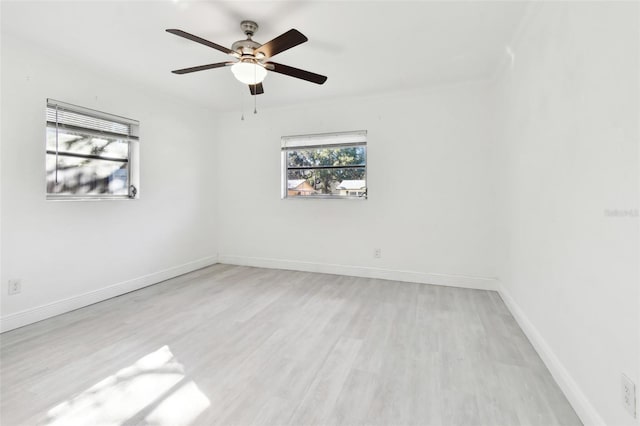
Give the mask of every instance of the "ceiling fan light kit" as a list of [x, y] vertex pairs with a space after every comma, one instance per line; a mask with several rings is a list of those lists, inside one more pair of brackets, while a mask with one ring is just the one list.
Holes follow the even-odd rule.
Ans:
[[235, 58], [236, 62], [221, 62], [171, 71], [176, 74], [182, 74], [230, 66], [233, 74], [236, 79], [244, 84], [248, 85], [252, 96], [264, 93], [262, 83], [269, 71], [278, 73], [318, 84], [322, 84], [327, 80], [326, 76], [269, 61], [270, 58], [284, 51], [303, 43], [309, 40], [303, 34], [293, 28], [263, 45], [251, 39], [259, 27], [257, 22], [246, 20], [241, 22], [240, 27], [248, 38], [234, 42], [230, 49], [194, 35], [178, 29], [167, 29], [166, 31], [173, 34], [207, 46], [227, 54]]
[[262, 66], [250, 61], [241, 61], [236, 63], [231, 66], [231, 70], [237, 80], [245, 84], [250, 85], [254, 85], [262, 82], [267, 74], [267, 70]]

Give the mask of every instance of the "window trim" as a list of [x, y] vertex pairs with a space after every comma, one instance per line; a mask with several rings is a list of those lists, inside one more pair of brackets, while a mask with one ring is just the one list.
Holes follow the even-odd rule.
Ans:
[[[118, 162], [127, 164], [127, 181], [129, 186], [126, 194], [70, 194], [48, 193], [47, 188], [47, 183], [45, 179], [45, 200], [64, 201], [87, 201], [110, 200], [134, 200], [140, 198], [139, 181], [139, 170], [131, 170], [134, 164], [139, 168], [139, 121], [116, 115], [52, 99], [47, 97], [45, 112], [45, 159], [50, 155], [75, 157]], [[128, 143], [127, 158], [119, 158], [89, 154], [81, 154], [60, 151], [57, 146], [55, 150], [48, 150], [46, 132], [51, 128], [64, 129], [98, 137], [105, 137], [118, 138]], [[88, 117], [126, 125], [129, 130], [127, 134], [72, 125], [49, 120], [47, 114], [49, 108], [81, 115]]]
[[[281, 137], [281, 199], [285, 200], [300, 199], [323, 199], [364, 200], [368, 200], [368, 153], [367, 138], [368, 134], [367, 130], [358, 130], [356, 131], [350, 131], [310, 134], [286, 136]], [[352, 197], [350, 196], [326, 195], [300, 196], [288, 196], [288, 170], [344, 169], [349, 168], [364, 168], [364, 179], [367, 185], [364, 189], [363, 196]], [[327, 148], [325, 147], [338, 148], [355, 147], [360, 146], [365, 147], [364, 156], [364, 165], [325, 166], [311, 167], [288, 167], [287, 154], [288, 151], [302, 148], [306, 149]]]

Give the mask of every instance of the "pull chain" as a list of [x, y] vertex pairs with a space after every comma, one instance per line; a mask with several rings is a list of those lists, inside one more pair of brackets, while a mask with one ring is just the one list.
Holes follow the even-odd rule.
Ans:
[[243, 121], [245, 120], [244, 115], [244, 97], [241, 93], [241, 121]]
[[257, 75], [256, 77], [257, 69], [257, 65], [254, 65], [254, 82], [256, 82], [256, 84], [254, 86], [254, 96], [253, 94], [254, 100], [254, 114], [257, 114], [257, 89], [258, 91], [257, 84], [258, 84], [256, 80], [257, 80]]

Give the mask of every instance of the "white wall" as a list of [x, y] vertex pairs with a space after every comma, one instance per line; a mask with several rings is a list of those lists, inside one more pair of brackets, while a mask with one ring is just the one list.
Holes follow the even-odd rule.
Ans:
[[[638, 162], [640, 71], [638, 66], [639, 2], [543, 2], [534, 7], [512, 48], [515, 61], [504, 70], [495, 87], [501, 107], [497, 123], [501, 133], [503, 171], [501, 175], [503, 248], [500, 275], [505, 297], [585, 422], [618, 425], [638, 424], [623, 408], [621, 401], [621, 372], [626, 374], [640, 386], [639, 257], [639, 166]], [[635, 210], [635, 217], [611, 217], [610, 210]]]
[[[2, 33], [2, 171], [1, 180], [2, 208], [2, 277], [1, 303], [3, 328], [7, 329], [145, 285], [215, 262], [217, 253], [216, 222], [215, 126], [210, 112], [155, 93], [150, 93], [47, 51]], [[140, 120], [141, 142], [141, 199], [133, 201], [67, 202], [45, 200], [44, 110], [47, 97]], [[22, 294], [7, 297], [7, 281], [12, 278], [22, 279]]]
[[[475, 287], [492, 288], [496, 274], [495, 268], [493, 179], [491, 126], [486, 106], [486, 84], [469, 83], [435, 89], [366, 98], [337, 100], [325, 103], [259, 111], [257, 117], [247, 110], [245, 122], [240, 120], [240, 111], [224, 115], [218, 131], [220, 164], [218, 172], [220, 213], [220, 262], [234, 263], [380, 277]], [[368, 200], [280, 199], [281, 187], [280, 136], [362, 129], [368, 130]], [[374, 259], [374, 248], [382, 248], [382, 258]], [[292, 89], [303, 82], [291, 81]]]

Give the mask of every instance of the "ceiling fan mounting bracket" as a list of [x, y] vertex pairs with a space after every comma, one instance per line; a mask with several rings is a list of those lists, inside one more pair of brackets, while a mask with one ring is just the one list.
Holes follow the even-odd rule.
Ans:
[[253, 21], [249, 20], [245, 20], [241, 22], [240, 26], [242, 30], [248, 38], [251, 38], [257, 31], [259, 27], [257, 23]]

